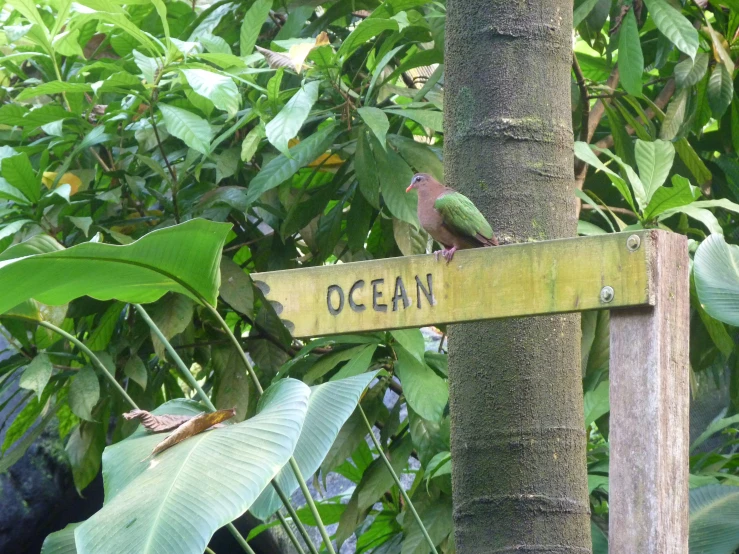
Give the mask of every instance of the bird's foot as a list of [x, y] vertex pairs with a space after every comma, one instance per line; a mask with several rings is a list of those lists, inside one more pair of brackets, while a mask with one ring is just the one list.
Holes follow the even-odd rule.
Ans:
[[445, 249], [439, 250], [434, 252], [435, 257], [437, 262], [439, 261], [440, 254], [447, 262], [447, 264], [451, 262], [453, 258], [454, 254], [457, 250], [457, 246], [454, 246], [450, 249]]

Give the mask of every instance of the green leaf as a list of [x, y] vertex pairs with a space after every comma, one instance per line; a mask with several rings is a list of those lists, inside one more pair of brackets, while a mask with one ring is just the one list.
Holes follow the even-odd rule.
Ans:
[[660, 187], [653, 195], [648, 206], [644, 211], [644, 220], [650, 220], [668, 210], [690, 204], [696, 200], [701, 194], [699, 189], [691, 185], [688, 179], [675, 174], [672, 178], [672, 187]]
[[231, 345], [220, 345], [211, 347], [211, 357], [215, 378], [213, 401], [217, 409], [227, 409], [236, 408], [236, 414], [233, 421], [243, 421], [247, 415], [255, 411], [252, 405], [252, 400], [256, 400], [250, 379], [245, 370], [244, 364], [239, 351]]
[[249, 162], [254, 157], [262, 138], [266, 137], [266, 133], [264, 125], [260, 123], [250, 130], [246, 137], [244, 139], [242, 143], [240, 156], [242, 161]]
[[300, 88], [296, 94], [292, 97], [281, 111], [265, 127], [267, 139], [284, 154], [288, 156], [288, 141], [296, 136], [310, 113], [311, 109], [317, 100], [319, 91], [319, 81], [311, 81]]
[[[169, 293], [148, 310], [151, 318], [159, 329], [168, 340], [183, 332], [192, 321], [194, 306], [193, 302], [189, 297], [179, 294]], [[162, 361], [165, 356], [165, 346], [159, 339], [155, 333], [151, 330], [151, 338], [155, 353]]]
[[419, 361], [416, 357], [403, 347], [399, 345], [394, 346], [397, 357], [395, 365], [395, 371], [401, 381], [406, 399], [410, 407], [419, 415], [425, 419], [432, 421], [439, 421], [448, 402], [449, 394], [447, 383], [425, 364]]
[[658, 30], [682, 52], [694, 59], [696, 55], [699, 43], [697, 30], [692, 25], [689, 20], [685, 17], [676, 9], [664, 0], [645, 0], [645, 3], [654, 22]]
[[379, 143], [385, 150], [387, 149], [386, 138], [389, 127], [389, 121], [385, 113], [381, 109], [374, 107], [360, 107], [357, 111], [365, 123], [370, 129], [373, 132]]
[[681, 89], [678, 93], [671, 101], [668, 106], [665, 116], [660, 129], [659, 137], [664, 140], [672, 140], [677, 137], [685, 119], [687, 103], [689, 95], [689, 89]]
[[[218, 267], [221, 249], [231, 225], [195, 219], [182, 224], [154, 231], [127, 246], [117, 246], [99, 243], [84, 243], [65, 250], [58, 250], [36, 237], [8, 249], [0, 255], [0, 281], [5, 284], [0, 290], [0, 314], [31, 298], [50, 305], [60, 305], [84, 295], [103, 300], [117, 299], [130, 303], [146, 303], [155, 301], [169, 291], [178, 292], [199, 301], [200, 296], [213, 306], [216, 302], [220, 278]], [[47, 253], [32, 255], [39, 251]]]
[[102, 423], [91, 423], [83, 420], [72, 432], [65, 449], [72, 471], [75, 486], [79, 494], [92, 482], [99, 473], [102, 453], [105, 447], [106, 437], [105, 431], [107, 426]]
[[403, 136], [392, 134], [388, 136], [389, 142], [396, 148], [401, 156], [411, 168], [417, 172], [429, 173], [438, 180], [443, 182], [444, 176], [443, 164], [439, 156], [432, 148], [425, 144]]
[[147, 385], [148, 373], [144, 362], [136, 355], [132, 355], [125, 364], [124, 369], [124, 374], [135, 382], [145, 391]]
[[82, 523], [72, 523], [67, 525], [64, 529], [52, 533], [46, 537], [42, 546], [41, 554], [77, 554], [77, 551], [74, 536], [74, 530]]
[[[452, 504], [452, 497], [443, 494], [440, 498], [434, 498], [418, 490], [413, 499], [414, 506], [433, 543], [437, 546], [453, 532]], [[404, 526], [403, 532], [404, 536], [401, 554], [427, 554], [429, 550], [428, 544], [415, 518], [406, 513], [403, 520]]]
[[658, 140], [651, 142], [644, 141], [637, 139], [635, 146], [635, 155], [636, 161], [639, 171], [639, 177], [644, 186], [646, 204], [650, 201], [655, 192], [663, 185], [669, 173], [674, 161], [675, 151], [673, 144], [668, 141]]
[[339, 364], [351, 359], [367, 347], [363, 344], [349, 348], [328, 353], [319, 358], [318, 360], [302, 378], [305, 383], [310, 384], [319, 379], [332, 370]]
[[52, 364], [47, 354], [41, 353], [34, 358], [24, 371], [19, 381], [19, 386], [24, 389], [36, 391], [39, 402], [52, 373]]
[[93, 422], [92, 410], [97, 403], [100, 397], [100, 388], [98, 378], [94, 370], [91, 366], [86, 366], [79, 370], [78, 374], [72, 379], [68, 395], [69, 405], [73, 413], [82, 419]]
[[354, 160], [355, 172], [359, 185], [359, 189], [362, 195], [373, 208], [380, 209], [380, 185], [377, 166], [371, 150], [369, 141], [367, 135], [364, 131], [360, 131], [357, 141]]
[[221, 74], [201, 69], [184, 69], [182, 71], [188, 83], [197, 94], [210, 100], [216, 108], [227, 112], [229, 119], [235, 116], [239, 109], [240, 105], [240, 97], [239, 92], [234, 82], [231, 78]]
[[698, 52], [695, 59], [687, 58], [675, 65], [674, 76], [676, 84], [679, 88], [686, 88], [696, 85], [705, 75], [708, 67], [709, 55], [704, 52]]
[[642, 75], [644, 71], [644, 61], [636, 18], [633, 9], [629, 9], [626, 15], [623, 19], [619, 34], [618, 50], [619, 54], [618, 59], [618, 65], [620, 73], [620, 81], [626, 91], [635, 96], [641, 96], [642, 92]]
[[178, 138], [191, 148], [205, 155], [210, 154], [210, 146], [213, 136], [213, 132], [211, 127], [207, 121], [186, 110], [160, 103], [158, 106], [162, 114], [167, 131], [172, 135]]
[[592, 11], [598, 3], [599, 0], [584, 0], [574, 8], [573, 17], [573, 28], [577, 28], [585, 19]]
[[91, 84], [81, 83], [74, 83], [59, 81], [50, 81], [37, 86], [24, 89], [16, 96], [15, 101], [21, 101], [31, 99], [43, 95], [50, 95], [62, 93], [76, 93], [93, 92]]
[[328, 125], [311, 135], [289, 150], [290, 157], [282, 154], [268, 162], [250, 183], [246, 194], [245, 201], [247, 205], [252, 203], [266, 192], [276, 187], [291, 177], [301, 168], [307, 165], [326, 151], [340, 132], [335, 125]]
[[584, 393], [584, 403], [585, 425], [587, 427], [592, 423], [603, 415], [609, 412], [610, 408], [609, 399], [609, 381], [602, 381], [595, 389]]
[[377, 344], [369, 344], [355, 356], [352, 357], [337, 373], [331, 377], [330, 381], [335, 381], [344, 379], [365, 373], [369, 369], [372, 359], [377, 348]]
[[714, 118], [720, 119], [730, 104], [733, 97], [733, 83], [731, 75], [723, 63], [718, 63], [713, 70], [708, 85], [708, 101]]
[[252, 282], [248, 274], [237, 264], [232, 260], [224, 256], [221, 260], [220, 268], [221, 274], [221, 285], [219, 291], [220, 296], [235, 310], [251, 318], [254, 314], [254, 296]]
[[27, 154], [23, 153], [11, 157], [3, 158], [1, 167], [3, 178], [11, 185], [21, 192], [25, 197], [33, 203], [37, 203], [41, 196], [41, 183], [34, 170]]
[[247, 11], [241, 25], [240, 32], [240, 54], [242, 57], [251, 54], [253, 50], [262, 27], [269, 14], [269, 12], [272, 7], [272, 0], [256, 0]]
[[405, 191], [413, 176], [413, 172], [401, 157], [391, 149], [386, 152], [379, 148], [374, 148], [374, 157], [378, 173], [382, 197], [388, 209], [393, 216], [409, 223], [415, 227], [419, 227], [417, 215], [417, 194], [407, 194]]
[[718, 320], [739, 327], [739, 247], [735, 245], [730, 245], [726, 243], [723, 236], [719, 234], [712, 234], [702, 242], [695, 253], [694, 262], [694, 272], [696, 289], [701, 305], [710, 316]]
[[713, 435], [729, 427], [739, 423], [739, 414], [731, 417], [718, 419], [711, 422], [705, 431], [697, 438], [693, 442], [690, 446], [690, 451], [694, 452], [696, 448], [702, 444]]
[[574, 153], [577, 158], [585, 162], [606, 174], [611, 181], [634, 211], [636, 211], [636, 207], [630, 190], [626, 182], [621, 176], [614, 172], [602, 162], [601, 162], [587, 143], [577, 141], [574, 145]]
[[68, 218], [73, 225], [79, 229], [84, 233], [85, 237], [89, 237], [89, 230], [93, 222], [92, 217], [81, 216], [83, 217], [68, 216]]
[[343, 42], [336, 55], [339, 60], [345, 60], [353, 54], [358, 48], [366, 43], [371, 39], [386, 30], [398, 31], [398, 24], [395, 20], [387, 19], [379, 19], [369, 18], [362, 20]]
[[48, 33], [46, 26], [36, 6], [36, 3], [32, 0], [8, 0], [8, 3], [25, 17], [29, 21], [37, 25], [46, 33]]
[[[355, 409], [361, 394], [377, 373], [372, 372], [312, 387], [308, 404], [308, 409], [302, 431], [293, 455], [301, 471], [302, 475], [306, 478], [316, 472], [333, 444], [341, 428]], [[249, 510], [258, 519], [267, 519], [282, 506], [280, 500], [272, 487], [265, 489]], [[288, 496], [299, 487], [291, 467], [285, 466], [277, 476], [276, 481]]]
[[[106, 497], [105, 506], [74, 532], [79, 554], [114, 552], [121, 554], [150, 554], [159, 553], [201, 554], [215, 531], [245, 512], [293, 453], [307, 412], [310, 390], [303, 383], [285, 378], [267, 394], [262, 412], [249, 420], [198, 434], [151, 458], [152, 448], [164, 438], [163, 434], [150, 434], [141, 428], [128, 438], [104, 450], [103, 459]], [[168, 402], [156, 410], [155, 414], [183, 412], [193, 415], [203, 410], [196, 403]]]
[[703, 161], [698, 155], [694, 148], [690, 144], [684, 137], [674, 143], [675, 150], [682, 161], [690, 171], [695, 179], [696, 183], [700, 186], [707, 184], [712, 180], [712, 174]]
[[115, 302], [104, 312], [97, 325], [85, 341], [86, 346], [93, 351], [103, 351], [109, 344], [120, 316], [123, 306], [121, 303]]
[[403, 255], [406, 256], [425, 254], [426, 252], [429, 235], [421, 228], [417, 228], [407, 222], [397, 219], [393, 219], [393, 234], [397, 245]]
[[415, 121], [425, 127], [429, 128], [435, 132], [443, 133], [443, 115], [440, 111], [425, 109], [415, 109], [409, 108], [407, 109], [386, 109], [385, 112], [405, 117]]
[[79, 28], [74, 30], [61, 33], [54, 38], [52, 42], [52, 47], [56, 53], [65, 56], [78, 56], [84, 59], [84, 53], [79, 43], [80, 33]]
[[658, 218], [661, 221], [670, 217], [678, 213], [681, 213], [702, 223], [709, 231], [711, 233], [722, 235], [723, 234], [723, 230], [715, 215], [709, 210], [695, 206], [695, 201], [693, 203], [668, 210], [662, 213]]
[[689, 546], [690, 552], [705, 554], [729, 554], [735, 551], [739, 546], [739, 526], [735, 525], [739, 517], [739, 487], [722, 485], [710, 485], [690, 490], [690, 513]]

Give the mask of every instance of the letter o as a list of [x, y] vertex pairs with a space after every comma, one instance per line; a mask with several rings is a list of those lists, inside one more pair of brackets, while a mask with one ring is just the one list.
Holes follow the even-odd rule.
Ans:
[[[336, 285], [329, 285], [327, 292], [327, 306], [329, 311], [332, 315], [336, 315], [340, 313], [344, 306], [344, 295], [343, 291], [340, 286]], [[333, 292], [338, 293], [338, 300], [339, 298], [338, 308], [334, 308], [332, 304], [331, 293]]]

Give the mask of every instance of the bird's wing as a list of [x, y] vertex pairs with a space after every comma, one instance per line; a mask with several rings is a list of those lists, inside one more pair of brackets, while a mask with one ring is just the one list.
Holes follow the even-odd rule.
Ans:
[[494, 240], [493, 230], [490, 225], [474, 204], [465, 196], [457, 192], [446, 192], [439, 196], [434, 203], [434, 207], [442, 216], [445, 224], [451, 231], [477, 241], [484, 242], [479, 239]]

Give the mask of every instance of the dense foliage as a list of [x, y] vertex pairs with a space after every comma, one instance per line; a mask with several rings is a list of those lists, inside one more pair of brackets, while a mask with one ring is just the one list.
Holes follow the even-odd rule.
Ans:
[[[21, 389], [6, 400], [24, 408], [7, 425], [0, 468], [8, 469], [44, 429], [53, 429], [64, 441], [77, 488], [82, 491], [99, 472], [106, 443], [105, 463], [126, 473], [126, 454], [138, 462], [153, 444], [120, 415], [131, 408], [119, 387], [142, 409], [192, 413], [199, 386], [217, 408], [237, 407], [238, 432], [254, 439], [254, 416], [275, 427], [280, 405], [288, 405], [295, 428], [280, 447], [252, 465], [283, 467], [292, 451], [305, 476], [339, 474], [357, 485], [349, 498], [316, 499], [324, 524], [339, 523], [334, 536], [339, 544], [355, 534], [358, 552], [429, 552], [422, 532], [368, 436], [362, 413], [373, 423], [396, 472], [412, 476], [411, 499], [440, 552], [453, 552], [446, 354], [428, 349], [419, 330], [294, 341], [247, 275], [255, 272], [423, 253], [432, 248], [415, 215], [415, 196], [403, 194], [415, 170], [442, 178], [444, 3], [425, 0], [252, 1], [192, 5], [179, 1], [8, 0], [0, 13], [0, 96], [0, 301], [3, 329], [13, 353], [0, 364], [0, 387], [20, 380]], [[712, 277], [719, 285], [737, 277], [736, 255], [718, 236], [734, 241], [739, 233], [739, 103], [735, 103], [733, 50], [739, 30], [739, 4], [734, 1], [696, 2], [584, 0], [576, 3], [572, 90], [576, 196], [581, 204], [579, 233], [594, 234], [657, 226], [689, 235], [693, 253], [709, 235], [720, 251], [695, 270], [701, 295]], [[702, 552], [732, 552], [739, 544], [739, 524], [725, 514], [739, 511], [734, 433], [738, 406], [736, 335], [731, 325], [739, 325], [739, 307], [692, 293], [691, 368], [694, 397], [718, 388], [728, 401], [693, 421], [691, 547]], [[605, 553], [608, 507], [608, 314], [583, 314], [583, 379], [594, 550]], [[124, 502], [136, 503], [135, 488], [167, 485], [161, 480], [143, 484], [130, 475], [116, 482], [124, 490], [89, 524], [68, 530], [89, 548], [101, 548], [91, 528], [105, 528], [117, 551], [144, 531], [114, 510]], [[198, 486], [225, 494], [239, 488], [257, 516], [269, 519], [280, 501], [226, 476]], [[210, 533], [240, 513], [216, 510], [202, 496], [187, 507], [217, 515], [187, 547], [201, 550]], [[300, 450], [300, 425], [325, 432], [318, 454]], [[208, 465], [248, 455], [212, 445], [212, 458], [193, 462], [196, 476]], [[263, 401], [228, 333], [233, 332], [253, 363], [265, 397]], [[353, 400], [318, 418], [315, 409], [330, 405], [337, 396]], [[133, 306], [143, 302], [165, 342]], [[289, 472], [276, 479], [291, 491], [299, 486]], [[355, 409], [369, 370], [379, 372]], [[83, 343], [89, 351], [59, 336], [54, 325]], [[179, 355], [198, 381], [190, 382], [177, 363]], [[317, 523], [313, 513], [298, 511], [308, 526]], [[259, 475], [262, 488], [273, 475]]]

